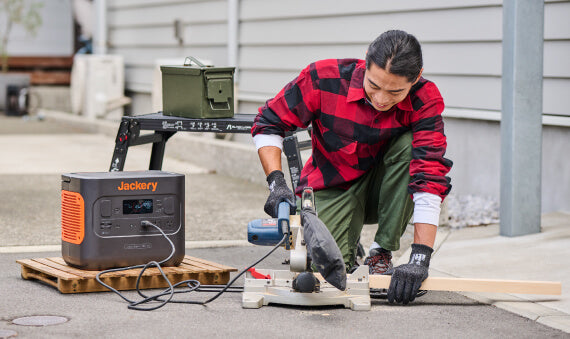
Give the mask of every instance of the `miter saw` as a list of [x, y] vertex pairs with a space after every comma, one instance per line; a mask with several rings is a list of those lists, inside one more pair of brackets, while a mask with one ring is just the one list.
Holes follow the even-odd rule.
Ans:
[[[270, 303], [308, 306], [341, 305], [354, 310], [369, 310], [371, 306], [370, 297], [368, 267], [363, 265], [347, 277], [345, 266], [340, 250], [324, 223], [318, 219], [315, 208], [313, 189], [308, 187], [303, 190], [301, 205], [301, 215], [290, 215], [290, 203], [285, 201], [279, 203], [277, 219], [258, 219], [248, 223], [248, 241], [256, 245], [275, 246], [282, 242], [282, 246], [290, 252], [289, 270], [254, 269], [247, 272], [244, 284], [242, 303], [243, 308], [259, 308]], [[318, 274], [313, 273], [313, 268], [317, 270]]]

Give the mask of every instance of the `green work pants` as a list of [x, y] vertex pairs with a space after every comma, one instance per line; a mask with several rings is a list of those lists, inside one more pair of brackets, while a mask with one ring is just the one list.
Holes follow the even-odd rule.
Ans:
[[319, 217], [329, 229], [340, 249], [348, 270], [354, 265], [356, 258], [356, 251], [360, 234], [364, 224], [378, 224], [377, 232], [374, 239], [382, 248], [394, 251], [400, 248], [400, 240], [413, 213], [413, 202], [407, 189], [410, 181], [409, 167], [412, 156], [412, 132], [408, 132], [391, 141], [382, 161], [370, 171], [360, 178], [347, 190], [336, 188], [331, 188], [315, 192], [315, 201]]

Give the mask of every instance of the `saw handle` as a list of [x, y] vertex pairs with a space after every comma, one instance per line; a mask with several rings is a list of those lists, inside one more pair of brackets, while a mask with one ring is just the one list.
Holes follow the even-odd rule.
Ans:
[[[283, 201], [279, 203], [278, 208], [278, 226], [281, 233], [281, 234], [285, 235], [290, 233], [290, 203], [286, 201]], [[289, 248], [290, 245], [287, 237], [286, 244], [286, 249], [290, 249]]]
[[287, 201], [284, 201], [279, 203], [278, 208], [278, 217], [280, 227], [281, 225], [281, 221], [286, 221], [287, 225], [286, 229], [281, 228], [281, 229], [285, 235], [285, 231], [289, 232], [289, 227], [290, 205]]

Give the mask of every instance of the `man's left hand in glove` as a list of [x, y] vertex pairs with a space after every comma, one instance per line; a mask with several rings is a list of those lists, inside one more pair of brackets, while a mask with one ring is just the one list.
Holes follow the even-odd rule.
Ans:
[[401, 302], [405, 305], [414, 300], [422, 283], [428, 276], [428, 272], [430, 260], [433, 249], [428, 246], [420, 244], [412, 244], [412, 251], [410, 256], [410, 260], [408, 264], [401, 265], [390, 270], [385, 274], [391, 274], [392, 276], [390, 285], [388, 290], [387, 297], [390, 303]]

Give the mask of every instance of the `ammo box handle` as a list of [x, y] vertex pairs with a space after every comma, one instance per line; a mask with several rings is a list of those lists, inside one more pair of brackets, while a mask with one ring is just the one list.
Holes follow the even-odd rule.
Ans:
[[208, 100], [209, 103], [212, 110], [227, 110], [231, 109], [229, 101], [224, 103], [228, 106], [220, 108], [215, 108], [213, 105], [213, 100]]
[[[187, 58], [186, 56], [183, 66], [190, 66], [192, 62], [193, 62], [200, 67], [210, 67], [208, 66], [207, 66], [202, 63], [195, 58], [191, 56], [188, 56]], [[192, 60], [188, 63], [186, 62], [188, 59]]]

